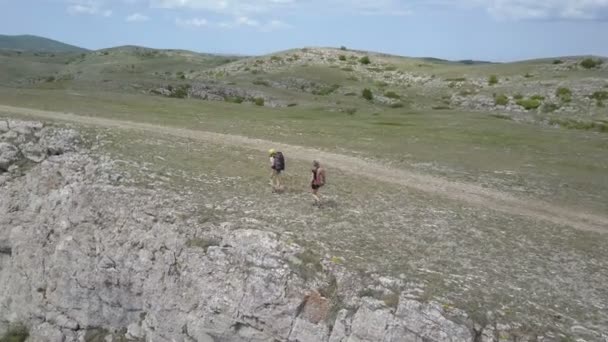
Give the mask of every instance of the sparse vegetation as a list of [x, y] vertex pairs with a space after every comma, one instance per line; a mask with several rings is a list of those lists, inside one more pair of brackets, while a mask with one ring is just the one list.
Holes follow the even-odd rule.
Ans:
[[351, 67], [344, 67], [342, 68], [340, 69], [344, 71], [351, 72], [355, 70]]
[[494, 75], [491, 75], [488, 80], [488, 83], [490, 86], [495, 85], [499, 83], [498, 76]]
[[608, 91], [596, 91], [589, 97], [592, 99], [596, 100], [596, 105], [599, 107], [604, 107], [604, 101], [608, 100]]
[[404, 107], [404, 104], [401, 102], [395, 102], [397, 103], [393, 103], [389, 106], [392, 108], [400, 108]]
[[24, 325], [20, 324], [15, 324], [10, 326], [8, 330], [4, 335], [0, 336], [0, 342], [24, 342], [28, 339], [29, 335], [28, 329]]
[[507, 95], [502, 94], [500, 95], [495, 96], [494, 100], [496, 105], [505, 106], [509, 103], [509, 99]]
[[544, 113], [551, 113], [555, 111], [560, 108], [560, 106], [556, 104], [551, 102], [547, 102], [542, 105], [541, 110]]
[[258, 106], [263, 106], [265, 105], [265, 101], [264, 98], [259, 97], [254, 99], [254, 104]]
[[527, 73], [523, 76], [526, 78], [530, 78], [534, 77], [532, 74], [528, 73]]
[[340, 50], [346, 51], [347, 49], [347, 47], [343, 46], [342, 47], [341, 45]]
[[244, 100], [242, 97], [238, 96], [234, 96], [232, 97], [226, 97], [225, 100], [227, 102], [239, 104], [245, 101]]
[[490, 114], [490, 116], [498, 119], [505, 120], [514, 120], [508, 115], [507, 115], [499, 113], [492, 113], [494, 114]]
[[566, 103], [571, 102], [572, 98], [572, 91], [568, 88], [565, 87], [561, 87], [556, 90], [556, 95], [560, 100], [561, 101]]
[[467, 79], [463, 77], [458, 77], [460, 78], [446, 78], [445, 81], [448, 82], [466, 82], [467, 80]]
[[339, 55], [338, 58], [340, 61], [346, 61], [347, 59], [345, 55]]
[[371, 90], [367, 88], [366, 88], [362, 90], [362, 92], [361, 96], [365, 99], [369, 101], [373, 100], [373, 94]]
[[432, 109], [435, 110], [450, 110], [451, 108], [450, 106], [446, 105], [436, 105], [438, 106], [433, 106]]
[[522, 99], [517, 101], [516, 103], [520, 106], [527, 110], [530, 110], [539, 108], [541, 104], [541, 101], [536, 99], [530, 99]]
[[372, 62], [371, 61], [368, 56], [364, 56], [359, 59], [359, 62], [364, 65], [368, 65]]
[[399, 99], [402, 97], [393, 91], [389, 91], [385, 93], [384, 96], [393, 99]]
[[544, 101], [545, 99], [545, 97], [541, 95], [537, 95], [539, 94], [535, 95], [534, 95], [530, 97], [531, 100]]
[[329, 95], [334, 92], [341, 87], [337, 84], [333, 84], [333, 85], [322, 87], [318, 89], [313, 90], [311, 94], [325, 96]]
[[515, 93], [517, 94], [513, 95], [513, 98], [516, 100], [520, 100], [524, 98], [525, 97], [521, 94], [519, 93]]
[[268, 87], [270, 87], [270, 83], [266, 80], [261, 79], [257, 79], [252, 82], [255, 85], [260, 85]]
[[599, 59], [595, 60], [591, 58], [587, 58], [580, 62], [580, 64], [581, 66], [586, 69], [592, 69], [598, 67], [602, 64], [602, 60]]
[[555, 59], [557, 60], [553, 60], [553, 64], [556, 65], [563, 64], [563, 61], [559, 59]]
[[168, 89], [171, 93], [168, 97], [179, 98], [187, 98], [189, 95], [189, 90], [191, 89], [191, 85], [189, 84], [182, 84], [175, 87], [169, 86]]

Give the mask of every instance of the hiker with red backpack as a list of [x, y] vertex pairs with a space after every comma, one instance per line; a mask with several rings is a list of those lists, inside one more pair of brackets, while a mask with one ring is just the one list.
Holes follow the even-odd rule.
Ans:
[[321, 166], [319, 162], [315, 160], [313, 163], [312, 173], [311, 186], [311, 190], [315, 205], [320, 205], [321, 200], [318, 192], [320, 188], [325, 185], [326, 177], [325, 170]]
[[283, 153], [270, 148], [269, 152], [270, 160], [270, 164], [272, 171], [270, 179], [270, 184], [273, 188], [273, 191], [279, 191], [283, 190], [283, 186], [281, 177], [281, 173], [285, 170], [285, 159]]

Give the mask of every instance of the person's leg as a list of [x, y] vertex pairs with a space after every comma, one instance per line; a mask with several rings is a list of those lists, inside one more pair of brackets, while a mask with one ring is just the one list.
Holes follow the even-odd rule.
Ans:
[[277, 174], [275, 170], [273, 170], [271, 171], [270, 180], [270, 184], [273, 189], [276, 189], [276, 180]]
[[312, 195], [314, 199], [316, 205], [320, 203], [320, 197], [318, 193], [318, 188], [314, 187], [312, 189]]
[[276, 189], [278, 190], [282, 190], [283, 187], [282, 172], [278, 171], [276, 177]]

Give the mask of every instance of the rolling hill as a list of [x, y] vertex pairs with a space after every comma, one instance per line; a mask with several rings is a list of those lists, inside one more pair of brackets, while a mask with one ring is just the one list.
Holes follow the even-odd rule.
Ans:
[[14, 36], [6, 35], [0, 35], [0, 49], [4, 49], [34, 52], [48, 52], [59, 53], [82, 52], [86, 52], [89, 50], [82, 48], [67, 44], [54, 40], [42, 37], [31, 35], [18, 35]]

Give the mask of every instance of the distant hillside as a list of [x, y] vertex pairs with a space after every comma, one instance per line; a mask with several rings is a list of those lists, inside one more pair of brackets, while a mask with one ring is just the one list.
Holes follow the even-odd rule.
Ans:
[[30, 35], [22, 35], [16, 36], [0, 35], [0, 49], [5, 49], [36, 52], [52, 52], [56, 53], [69, 52], [87, 52], [88, 50], [82, 48], [46, 38]]

